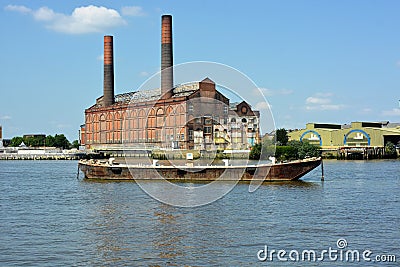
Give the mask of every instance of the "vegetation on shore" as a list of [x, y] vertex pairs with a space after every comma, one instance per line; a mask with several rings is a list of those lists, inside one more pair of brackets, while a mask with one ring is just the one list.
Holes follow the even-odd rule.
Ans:
[[22, 137], [18, 136], [12, 138], [10, 144], [7, 146], [12, 147], [17, 147], [21, 145], [23, 143], [28, 147], [54, 147], [66, 149], [73, 148], [79, 148], [79, 144], [78, 140], [74, 140], [71, 144], [68, 140], [64, 135], [65, 134], [57, 134], [54, 136], [50, 135], [44, 136], [39, 135], [37, 136]]
[[385, 148], [385, 156], [388, 158], [397, 158], [398, 154], [397, 156], [396, 146], [390, 141], [386, 143]]
[[321, 153], [320, 147], [313, 145], [306, 141], [302, 142], [298, 141], [288, 141], [288, 136], [286, 130], [282, 128], [277, 130], [275, 136], [272, 140], [266, 139], [262, 140], [262, 142], [253, 146], [250, 153], [250, 159], [267, 159], [272, 156], [273, 156], [279, 161], [302, 159], [310, 157], [319, 157]]

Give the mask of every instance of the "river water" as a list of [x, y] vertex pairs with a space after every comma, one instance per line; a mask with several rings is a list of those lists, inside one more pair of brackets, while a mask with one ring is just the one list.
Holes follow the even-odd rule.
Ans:
[[[321, 169], [317, 168], [303, 178], [303, 182], [265, 184], [252, 193], [248, 192], [249, 184], [239, 184], [229, 193], [221, 199], [208, 205], [195, 208], [179, 208], [160, 203], [147, 195], [133, 182], [96, 182], [76, 179], [77, 161], [0, 161], [0, 266], [322, 266], [400, 266], [400, 160], [386, 161], [324, 161], [325, 181], [320, 181]], [[344, 256], [348, 250], [358, 250], [360, 255], [366, 251], [366, 257], [353, 260]], [[304, 250], [316, 252], [316, 258], [308, 258]], [[285, 250], [279, 259], [277, 253], [271, 255], [272, 250]], [[330, 258], [321, 251], [331, 249]], [[383, 259], [387, 262], [375, 262]]]

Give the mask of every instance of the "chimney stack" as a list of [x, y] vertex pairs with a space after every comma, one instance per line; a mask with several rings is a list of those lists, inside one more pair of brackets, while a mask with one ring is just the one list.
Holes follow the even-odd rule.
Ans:
[[113, 36], [104, 36], [104, 72], [103, 95], [103, 105], [106, 106], [112, 105], [114, 102], [114, 75], [113, 52]]
[[162, 22], [161, 29], [162, 27], [161, 42], [161, 93], [164, 98], [168, 98], [172, 95], [173, 83], [173, 58], [172, 35], [172, 15], [162, 15]]

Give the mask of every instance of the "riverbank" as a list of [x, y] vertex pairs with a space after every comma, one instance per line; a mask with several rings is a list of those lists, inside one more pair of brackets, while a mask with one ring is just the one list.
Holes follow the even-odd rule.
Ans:
[[28, 154], [24, 155], [18, 154], [0, 154], [0, 160], [77, 160], [82, 159], [86, 157], [86, 153], [82, 153], [78, 154]]

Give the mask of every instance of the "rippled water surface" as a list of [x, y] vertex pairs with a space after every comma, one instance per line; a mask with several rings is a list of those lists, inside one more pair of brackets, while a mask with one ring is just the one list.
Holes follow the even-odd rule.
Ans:
[[[400, 161], [335, 161], [324, 161], [325, 181], [320, 181], [320, 167], [303, 178], [303, 182], [263, 185], [253, 193], [248, 193], [248, 184], [239, 184], [228, 194], [220, 200], [205, 206], [194, 208], [177, 208], [160, 203], [147, 195], [133, 182], [96, 182], [76, 179], [77, 161], [0, 161], [0, 266], [320, 266], [348, 266], [344, 261], [329, 262], [326, 258], [323, 262], [281, 262], [275, 257], [273, 262], [260, 262], [256, 254], [267, 246], [269, 250], [312, 250], [320, 251], [331, 247], [338, 250], [336, 241], [340, 238], [347, 240], [347, 249], [371, 250], [374, 254], [397, 254], [397, 263], [382, 263], [382, 266], [400, 266]], [[352, 263], [353, 266], [380, 266], [369, 262]]]

